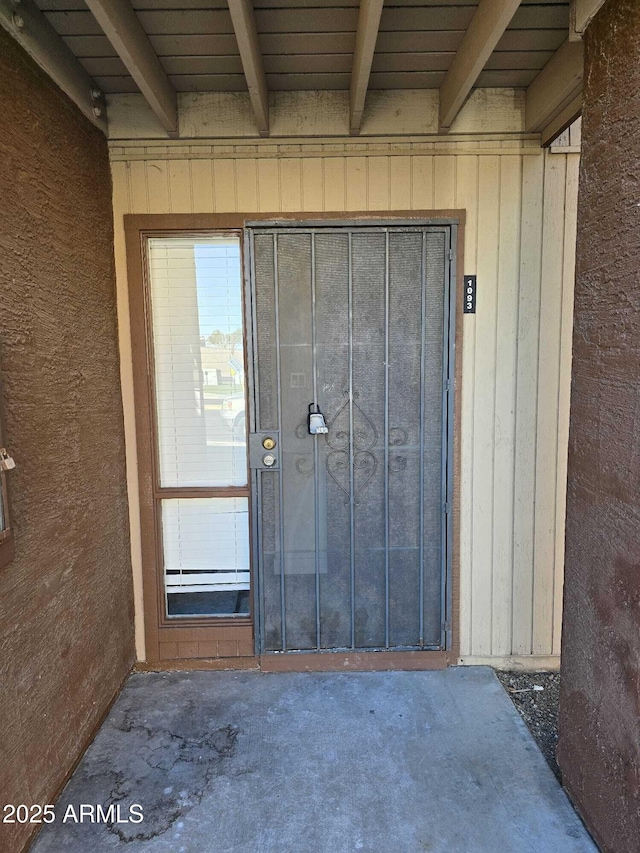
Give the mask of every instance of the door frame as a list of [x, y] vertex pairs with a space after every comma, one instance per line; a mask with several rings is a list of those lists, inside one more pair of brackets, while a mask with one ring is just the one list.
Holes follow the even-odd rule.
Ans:
[[[463, 274], [465, 210], [410, 211], [183, 214], [126, 214], [124, 220], [132, 355], [138, 482], [146, 667], [155, 669], [234, 668], [260, 667], [264, 670], [437, 669], [456, 663], [459, 656], [460, 535], [460, 468]], [[149, 342], [149, 315], [146, 268], [146, 240], [152, 236], [185, 236], [216, 232], [239, 234], [245, 315], [245, 356], [248, 378], [252, 373], [251, 326], [246, 323], [248, 300], [245, 243], [248, 227], [309, 227], [315, 224], [345, 226], [454, 226], [456, 238], [451, 262], [455, 279], [455, 315], [449, 355], [453, 362], [453, 390], [449, 404], [452, 457], [450, 461], [451, 517], [447, 546], [450, 550], [450, 582], [446, 591], [448, 641], [445, 651], [398, 651], [330, 653], [256, 654], [255, 612], [249, 617], [182, 618], [179, 624], [168, 624], [160, 607], [161, 575], [161, 546], [156, 496], [154, 488], [155, 430], [153, 391], [153, 371]], [[252, 601], [256, 590], [253, 532], [250, 537]], [[249, 487], [252, 494], [252, 476], [249, 470]]]

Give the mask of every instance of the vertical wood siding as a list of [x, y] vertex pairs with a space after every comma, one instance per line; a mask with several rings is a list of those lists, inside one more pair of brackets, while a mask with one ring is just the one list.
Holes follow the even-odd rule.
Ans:
[[[478, 274], [478, 314], [464, 317], [463, 356], [461, 494], [461, 651], [462, 659], [559, 655], [560, 646], [566, 469], [568, 431], [578, 155], [512, 148], [482, 152], [472, 143], [449, 143], [450, 153], [421, 154], [405, 153], [345, 155], [342, 143], [324, 144], [324, 155], [295, 157], [287, 154], [204, 157], [172, 147], [166, 160], [161, 149], [150, 149], [149, 159], [141, 159], [141, 149], [117, 149], [112, 158], [123, 385], [138, 609], [141, 620], [140, 573], [134, 418], [122, 216], [126, 213], [341, 211], [464, 208], [467, 212], [464, 272]], [[141, 625], [137, 625], [139, 651], [143, 648]]]

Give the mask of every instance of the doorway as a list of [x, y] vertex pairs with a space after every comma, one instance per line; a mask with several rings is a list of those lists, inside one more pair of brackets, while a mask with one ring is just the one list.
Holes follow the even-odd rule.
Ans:
[[[263, 655], [286, 652], [446, 650], [450, 646], [453, 401], [455, 334], [455, 224], [421, 225], [397, 223], [376, 225], [255, 223], [246, 230], [248, 290], [247, 320], [249, 355], [249, 459], [251, 478], [256, 653]], [[323, 421], [327, 431], [310, 434]]]

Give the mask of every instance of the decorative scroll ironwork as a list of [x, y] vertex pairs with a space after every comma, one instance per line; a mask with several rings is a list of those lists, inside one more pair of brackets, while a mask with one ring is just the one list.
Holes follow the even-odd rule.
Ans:
[[[354, 505], [359, 505], [358, 497], [374, 476], [379, 464], [377, 456], [372, 451], [378, 441], [379, 435], [374, 423], [364, 411], [358, 402], [360, 392], [354, 391], [352, 399], [353, 433]], [[326, 445], [329, 449], [326, 459], [326, 471], [349, 502], [351, 481], [349, 467], [351, 447], [351, 434], [349, 428], [349, 409], [350, 395], [348, 389], [343, 390], [344, 401], [338, 409], [334, 416], [327, 421], [329, 432], [325, 436]], [[404, 428], [394, 427], [389, 430], [389, 446], [400, 449], [408, 443], [408, 433]], [[406, 469], [408, 459], [398, 453], [389, 454], [388, 469], [389, 473], [399, 473]], [[307, 454], [297, 457], [294, 464], [299, 474], [310, 475], [313, 471], [313, 463]], [[295, 427], [296, 438], [303, 439], [308, 436], [308, 426], [306, 420]]]
[[295, 467], [298, 472], [303, 475], [308, 476], [313, 474], [313, 470], [314, 466], [313, 459], [306, 455], [304, 456], [296, 456], [295, 463]]
[[389, 430], [389, 446], [402, 446], [406, 445], [408, 439], [408, 435], [407, 431], [398, 427], [394, 427]]
[[[325, 438], [330, 451], [326, 459], [327, 473], [349, 501], [351, 480], [349, 467], [351, 452], [353, 452], [354, 484], [353, 505], [359, 505], [358, 496], [372, 479], [378, 467], [378, 461], [372, 450], [378, 439], [378, 433], [374, 424], [357, 402], [360, 393], [354, 391], [352, 397], [347, 389], [343, 391], [344, 401], [334, 416], [328, 422], [329, 431]], [[349, 405], [352, 399], [352, 412], [353, 448], [349, 421]]]
[[[352, 396], [353, 400], [353, 446], [355, 451], [370, 451], [378, 441], [378, 434], [374, 424], [356, 401], [359, 399], [359, 392], [354, 391]], [[349, 389], [343, 389], [345, 400], [332, 419], [328, 421], [329, 432], [326, 438], [328, 446], [335, 451], [348, 450], [350, 442], [349, 423], [348, 417], [349, 413], [348, 409], [350, 398]], [[346, 428], [339, 428], [338, 423], [341, 418], [346, 420]]]
[[[408, 433], [404, 428], [394, 427], [389, 430], [388, 438], [390, 447], [399, 448], [405, 446], [408, 440]], [[405, 470], [407, 465], [407, 458], [395, 453], [389, 455], [388, 468], [389, 473], [399, 473]]]
[[[376, 472], [378, 463], [374, 454], [369, 450], [355, 452], [353, 457], [354, 475], [354, 505], [359, 505], [359, 495], [370, 481]], [[346, 497], [346, 501], [349, 502], [350, 492], [349, 459], [349, 452], [345, 450], [336, 450], [329, 453], [326, 460], [327, 473]], [[341, 481], [339, 473], [346, 470], [346, 487]], [[358, 476], [357, 472], [361, 472]]]
[[399, 473], [405, 470], [407, 465], [407, 461], [406, 457], [396, 455], [394, 456], [389, 456], [388, 469], [390, 473]]

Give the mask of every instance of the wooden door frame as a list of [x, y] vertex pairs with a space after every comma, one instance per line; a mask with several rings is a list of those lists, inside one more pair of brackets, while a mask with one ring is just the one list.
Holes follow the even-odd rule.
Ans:
[[[459, 655], [460, 537], [460, 429], [461, 407], [463, 273], [465, 210], [415, 211], [409, 211], [192, 214], [126, 214], [124, 218], [133, 372], [141, 538], [144, 622], [147, 658], [141, 669], [225, 669], [258, 667], [266, 671], [424, 669], [440, 669], [457, 662]], [[255, 656], [253, 618], [249, 617], [211, 617], [180, 620], [180, 624], [170, 624], [160, 608], [162, 580], [160, 572], [161, 544], [159, 537], [158, 500], [155, 486], [156, 428], [155, 418], [146, 248], [150, 236], [195, 236], [213, 232], [238, 234], [243, 252], [243, 232], [248, 223], [299, 223], [324, 220], [361, 225], [398, 221], [418, 225], [457, 225], [456, 264], [456, 292], [454, 388], [452, 532], [453, 544], [451, 559], [451, 647], [445, 651], [306, 653]], [[251, 331], [245, 328], [245, 359], [246, 337]], [[250, 578], [253, 585], [253, 559]]]

